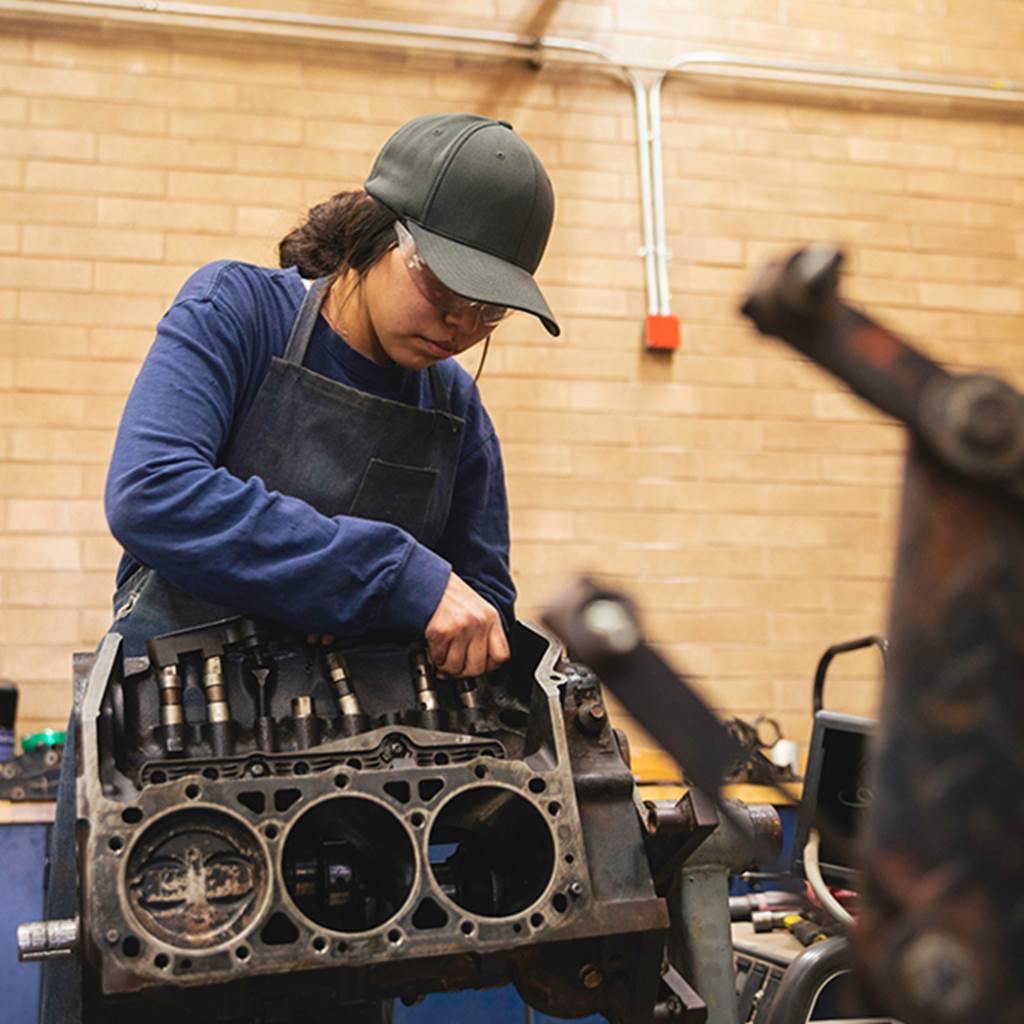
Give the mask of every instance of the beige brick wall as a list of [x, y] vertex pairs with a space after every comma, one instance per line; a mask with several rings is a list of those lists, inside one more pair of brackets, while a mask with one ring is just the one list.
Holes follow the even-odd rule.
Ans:
[[[541, 280], [566, 330], [556, 340], [522, 317], [502, 327], [481, 385], [504, 442], [512, 501], [513, 562], [526, 617], [578, 569], [596, 571], [638, 597], [650, 633], [721, 709], [749, 717], [772, 712], [791, 736], [807, 734], [810, 674], [825, 644], [883, 628], [903, 436], [802, 361], [751, 333], [735, 312], [737, 295], [761, 260], [807, 238], [835, 239], [850, 246], [848, 294], [955, 366], [989, 365], [1022, 383], [1024, 136], [1019, 112], [755, 85], [698, 86], [672, 78], [663, 93], [672, 301], [684, 324], [683, 350], [670, 357], [643, 354], [640, 341], [645, 309], [633, 105], [624, 85], [597, 71], [354, 48], [262, 43], [197, 34], [111, 30], [0, 19], [0, 673], [23, 685], [22, 729], [61, 722], [69, 704], [69, 653], [93, 645], [106, 626], [115, 549], [99, 507], [105, 467], [123, 400], [163, 309], [192, 267], [225, 255], [271, 263], [276, 240], [311, 202], [362, 177], [376, 149], [399, 123], [418, 112], [469, 109], [508, 117], [540, 152], [556, 184], [559, 215]], [[358, 4], [239, 0], [240, 5], [589, 38], [636, 62], [662, 63], [684, 50], [712, 48], [880, 67], [1024, 78], [1023, 13], [1018, 0], [755, 0], [538, 3], [534, 0], [386, 0]], [[837, 707], [868, 713], [876, 697], [873, 656], [853, 656], [829, 693]]]

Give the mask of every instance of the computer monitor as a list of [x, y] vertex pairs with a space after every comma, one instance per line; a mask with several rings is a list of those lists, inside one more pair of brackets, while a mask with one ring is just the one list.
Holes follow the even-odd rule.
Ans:
[[819, 860], [824, 879], [833, 884], [851, 883], [857, 873], [853, 861], [864, 813], [872, 798], [869, 765], [873, 737], [877, 724], [876, 720], [820, 710], [815, 716], [806, 769], [794, 848], [794, 872], [803, 874], [803, 852], [810, 828], [819, 821], [823, 822]]

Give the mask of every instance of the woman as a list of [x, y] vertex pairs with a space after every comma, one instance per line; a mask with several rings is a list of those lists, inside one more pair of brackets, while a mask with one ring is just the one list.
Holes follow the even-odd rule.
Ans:
[[[419, 117], [397, 131], [381, 150], [362, 192], [343, 193], [310, 211], [308, 221], [282, 241], [280, 271], [227, 261], [210, 264], [191, 277], [164, 318], [128, 401], [114, 450], [105, 499], [111, 530], [124, 547], [111, 629], [123, 635], [126, 656], [144, 654], [146, 638], [246, 611], [271, 618], [302, 632], [350, 638], [375, 634], [424, 636], [437, 671], [454, 676], [480, 675], [506, 660], [515, 593], [508, 569], [507, 507], [499, 445], [473, 382], [451, 357], [483, 341], [511, 309], [536, 314], [553, 335], [559, 328], [532, 277], [546, 245], [554, 210], [550, 183], [538, 159], [507, 123], [467, 114]], [[46, 916], [66, 917], [78, 914], [74, 830], [74, 757], [67, 756], [60, 788]], [[81, 1020], [81, 962], [73, 958], [46, 965], [41, 1019], [47, 1024]]]
[[508, 124], [472, 114], [424, 116], [404, 125], [381, 150], [362, 192], [343, 193], [310, 211], [309, 219], [280, 243], [282, 271], [223, 261], [204, 267], [188, 281], [165, 317], [128, 402], [112, 460], [105, 501], [111, 530], [124, 547], [112, 629], [124, 634], [126, 654], [142, 654], [147, 637], [242, 612], [264, 615], [303, 632], [345, 637], [382, 633], [426, 636], [430, 656], [443, 675], [478, 675], [508, 659], [505, 633], [513, 621], [514, 588], [508, 570], [507, 506], [498, 443], [472, 380], [450, 357], [479, 344], [513, 308], [532, 312], [556, 335], [559, 328], [532, 277], [548, 240], [553, 212], [551, 185], [538, 159]]

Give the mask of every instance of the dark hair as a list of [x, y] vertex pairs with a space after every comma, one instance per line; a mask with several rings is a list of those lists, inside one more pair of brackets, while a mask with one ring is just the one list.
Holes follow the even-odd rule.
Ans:
[[296, 266], [303, 278], [311, 279], [331, 275], [345, 268], [352, 268], [361, 277], [387, 252], [398, 244], [392, 227], [397, 218], [393, 212], [363, 190], [338, 193], [309, 210], [305, 221], [286, 235], [278, 244], [280, 267]]

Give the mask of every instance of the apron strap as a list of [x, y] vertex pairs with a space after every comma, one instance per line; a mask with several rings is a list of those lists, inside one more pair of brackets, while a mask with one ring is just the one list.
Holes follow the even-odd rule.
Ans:
[[330, 281], [330, 277], [322, 277], [313, 282], [307, 292], [298, 314], [294, 320], [283, 357], [286, 362], [303, 365], [311, 336]]

